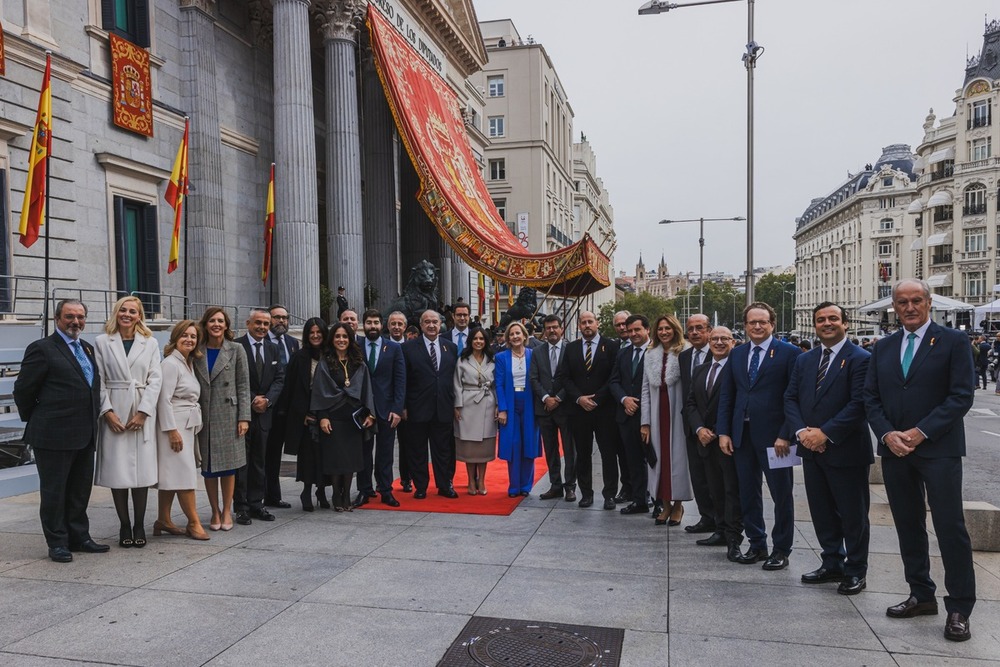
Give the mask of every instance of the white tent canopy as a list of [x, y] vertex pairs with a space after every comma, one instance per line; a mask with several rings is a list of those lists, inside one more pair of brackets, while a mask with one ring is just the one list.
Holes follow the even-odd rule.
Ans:
[[[976, 310], [978, 315], [978, 309], [972, 305], [947, 297], [935, 294], [932, 294], [932, 310], [941, 312], [968, 311]], [[860, 306], [856, 309], [860, 312], [883, 311], [892, 310], [892, 298], [890, 296], [871, 303]], [[997, 311], [1000, 312], [1000, 306]]]
[[1000, 315], [1000, 298], [992, 302], [975, 308], [975, 318], [977, 322], [983, 318], [991, 315], [995, 317]]

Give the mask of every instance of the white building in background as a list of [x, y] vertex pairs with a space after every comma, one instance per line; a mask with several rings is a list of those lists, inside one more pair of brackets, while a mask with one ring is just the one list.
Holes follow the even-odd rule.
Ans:
[[[915, 245], [917, 276], [926, 279], [936, 293], [976, 305], [987, 303], [998, 296], [993, 288], [1000, 283], [1000, 264], [996, 261], [1000, 248], [1000, 227], [998, 223], [998, 190], [1000, 186], [1000, 158], [996, 157], [1000, 141], [997, 119], [1000, 94], [1000, 20], [987, 23], [981, 53], [967, 61], [963, 85], [955, 94], [956, 109], [950, 117], [938, 119], [932, 109], [926, 119], [923, 140], [917, 148], [918, 158], [916, 167], [920, 174], [917, 184], [918, 201], [910, 209], [921, 233], [920, 244]], [[957, 316], [955, 325], [974, 324], [966, 316]]]
[[[483, 126], [490, 143], [485, 152], [487, 184], [495, 205], [511, 230], [532, 253], [543, 253], [560, 249], [577, 241], [588, 231], [611, 261], [610, 275], [614, 276], [614, 246], [613, 213], [608, 194], [596, 172], [596, 157], [590, 144], [584, 139], [578, 144], [573, 143], [573, 108], [545, 47], [531, 38], [523, 39], [510, 19], [480, 22], [489, 61], [484, 69], [471, 77], [469, 81], [483, 92], [485, 99]], [[614, 298], [614, 287], [584, 298], [582, 307], [590, 309]], [[566, 306], [559, 297], [541, 306], [542, 312], [566, 312]]]
[[810, 330], [812, 307], [824, 301], [833, 301], [846, 309], [852, 322], [860, 326], [872, 318], [857, 308], [888, 295], [893, 281], [901, 277], [917, 275], [919, 256], [919, 229], [913, 215], [907, 212], [917, 197], [913, 155], [908, 144], [894, 144], [884, 148], [880, 159], [857, 174], [851, 174], [826, 196], [813, 199], [805, 211], [796, 221], [796, 230], [793, 236], [796, 246], [796, 330]]

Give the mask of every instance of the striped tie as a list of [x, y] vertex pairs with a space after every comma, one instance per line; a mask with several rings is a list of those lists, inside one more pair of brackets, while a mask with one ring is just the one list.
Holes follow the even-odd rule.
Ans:
[[829, 367], [832, 350], [829, 348], [824, 348], [823, 356], [818, 371], [816, 385], [817, 389], [820, 387], [827, 373]]
[[586, 341], [587, 348], [584, 359], [586, 371], [590, 372], [592, 365], [593, 360], [592, 345], [592, 341]]
[[754, 346], [748, 372], [749, 381], [751, 385], [755, 382], [759, 370], [760, 358], [760, 354], [763, 350], [760, 346]]

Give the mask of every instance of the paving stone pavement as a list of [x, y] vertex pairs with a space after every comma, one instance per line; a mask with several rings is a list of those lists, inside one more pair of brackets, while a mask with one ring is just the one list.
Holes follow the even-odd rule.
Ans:
[[[292, 510], [272, 510], [278, 520], [211, 534], [210, 542], [197, 542], [181, 537], [151, 537], [145, 550], [112, 548], [108, 555], [77, 554], [71, 565], [49, 562], [37, 518], [37, 493], [0, 500], [0, 665], [19, 667], [79, 664], [128, 665], [367, 665], [419, 667], [435, 665], [472, 615], [624, 628], [623, 666], [758, 664], [783, 665], [981, 665], [1000, 660], [1000, 553], [975, 553], [978, 601], [972, 620], [973, 640], [959, 645], [942, 639], [944, 615], [894, 621], [883, 610], [907, 596], [896, 540], [882, 487], [873, 485], [872, 552], [867, 591], [853, 598], [836, 595], [836, 585], [804, 586], [798, 576], [820, 564], [800, 477], [796, 485], [796, 539], [789, 569], [772, 573], [726, 562], [724, 549], [698, 546], [681, 528], [655, 527], [648, 516], [630, 516], [536, 497], [549, 486], [544, 478], [510, 517], [373, 511], [303, 513], [297, 506], [298, 490], [290, 478], [282, 481], [286, 498], [296, 502]], [[118, 527], [108, 490], [95, 488], [90, 513], [95, 538], [114, 545]], [[932, 544], [934, 579], [944, 582], [936, 545]], [[684, 525], [696, 521], [694, 503], [688, 503]], [[156, 512], [153, 490], [147, 532]], [[416, 502], [399, 493], [402, 503]]]

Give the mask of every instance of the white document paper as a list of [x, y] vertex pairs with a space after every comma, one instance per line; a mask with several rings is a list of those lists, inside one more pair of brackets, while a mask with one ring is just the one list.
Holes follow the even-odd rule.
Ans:
[[802, 459], [797, 454], [797, 444], [792, 444], [789, 448], [789, 455], [782, 457], [778, 457], [775, 452], [775, 448], [771, 447], [767, 448], [767, 456], [770, 469], [777, 469], [791, 467], [802, 464]]

